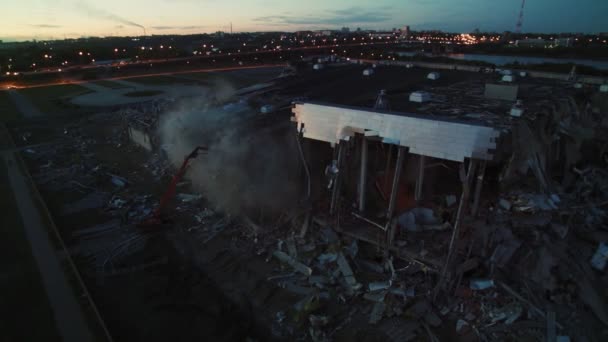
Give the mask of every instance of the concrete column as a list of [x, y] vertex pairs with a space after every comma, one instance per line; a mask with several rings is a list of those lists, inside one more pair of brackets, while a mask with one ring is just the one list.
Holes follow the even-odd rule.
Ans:
[[476, 216], [479, 206], [481, 192], [483, 184], [483, 180], [485, 175], [485, 172], [487, 161], [483, 160], [480, 164], [479, 169], [477, 176], [477, 180], [475, 188], [474, 199], [473, 204], [471, 210], [472, 216]]
[[337, 156], [337, 166], [339, 171], [337, 176], [334, 182], [332, 190], [332, 195], [330, 205], [330, 215], [333, 215], [335, 212], [339, 195], [339, 190], [343, 171], [342, 170], [342, 161], [343, 151], [345, 147], [345, 142], [339, 141], [337, 148], [338, 149]]
[[419, 155], [419, 163], [418, 176], [416, 181], [415, 194], [415, 199], [418, 203], [421, 199], [423, 184], [424, 180], [425, 162], [425, 156], [421, 155]]
[[399, 146], [397, 159], [395, 167], [395, 175], [394, 173], [392, 188], [389, 201], [389, 206], [387, 212], [387, 218], [389, 225], [392, 218], [395, 206], [395, 202], [397, 195], [398, 188], [403, 162], [406, 152], [404, 146]]
[[362, 212], [365, 210], [366, 184], [367, 175], [368, 153], [368, 141], [364, 136], [361, 141], [361, 166], [360, 170], [359, 191], [359, 211]]
[[458, 208], [448, 249], [448, 253], [438, 281], [434, 291], [433, 301], [442, 289], [445, 283], [447, 270], [450, 264], [455, 244], [455, 241], [459, 234], [459, 232], [469, 199], [471, 184], [473, 180], [473, 175], [475, 171], [477, 161], [474, 159], [470, 159], [468, 171], [465, 175], [465, 171], [464, 162], [461, 166], [461, 171], [462, 191]]
[[388, 182], [388, 174], [390, 170], [392, 158], [393, 145], [391, 144], [389, 144], [387, 155], [386, 168], [385, 167], [384, 180], [384, 185], [385, 187]]

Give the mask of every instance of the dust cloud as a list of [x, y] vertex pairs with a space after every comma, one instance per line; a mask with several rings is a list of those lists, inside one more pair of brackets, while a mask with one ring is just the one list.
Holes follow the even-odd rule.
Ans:
[[178, 168], [184, 158], [197, 146], [207, 146], [208, 152], [193, 160], [185, 176], [202, 195], [215, 207], [230, 214], [238, 215], [245, 214], [256, 220], [281, 214], [298, 204], [298, 184], [297, 180], [298, 164], [294, 132], [286, 126], [265, 123], [261, 126], [258, 121], [264, 118], [244, 102], [226, 102], [232, 100], [236, 101], [234, 88], [225, 82], [219, 82], [198, 98], [180, 103], [175, 110], [163, 115], [159, 127], [162, 146], [172, 163]]

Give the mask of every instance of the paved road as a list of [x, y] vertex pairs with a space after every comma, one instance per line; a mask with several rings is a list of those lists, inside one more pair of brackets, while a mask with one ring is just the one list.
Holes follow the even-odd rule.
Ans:
[[123, 85], [130, 88], [136, 88], [134, 89], [144, 88], [144, 85], [138, 83], [127, 81], [123, 79], [111, 79], [110, 81]]
[[87, 82], [85, 83], [81, 83], [80, 86], [84, 87], [90, 90], [97, 92], [103, 92], [113, 89], [111, 88], [105, 87], [91, 82]]
[[19, 93], [15, 90], [9, 90], [8, 92], [19, 111], [23, 114], [25, 118], [31, 118], [40, 117], [44, 115], [23, 95]]
[[14, 153], [6, 152], [1, 155], [5, 159], [8, 170], [8, 176], [24, 226], [26, 235], [30, 243], [32, 252], [38, 268], [50, 303], [54, 314], [57, 329], [65, 342], [80, 342], [93, 341], [92, 337], [74, 290], [70, 285], [62, 267], [58, 255], [51, 242], [47, 228], [44, 224], [40, 213], [34, 199], [31, 195], [31, 190], [28, 184], [27, 179], [19, 169]]

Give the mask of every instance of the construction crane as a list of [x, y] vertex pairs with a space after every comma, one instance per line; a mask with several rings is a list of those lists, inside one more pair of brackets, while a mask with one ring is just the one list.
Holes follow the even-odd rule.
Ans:
[[526, 0], [522, 0], [522, 3], [518, 19], [515, 30], [516, 33], [521, 33], [522, 25], [523, 25], [524, 9]]
[[161, 226], [167, 223], [166, 217], [163, 217], [164, 210], [170, 201], [175, 195], [177, 185], [182, 179], [191, 160], [197, 157], [201, 152], [205, 153], [208, 151], [207, 147], [198, 146], [189, 154], [185, 157], [181, 166], [173, 177], [167, 189], [161, 198], [158, 206], [154, 210], [149, 217], [137, 225], [140, 228], [144, 228], [148, 229]]

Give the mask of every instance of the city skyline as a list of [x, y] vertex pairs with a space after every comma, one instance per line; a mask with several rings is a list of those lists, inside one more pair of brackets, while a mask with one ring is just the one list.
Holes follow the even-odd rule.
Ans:
[[[0, 40], [11, 41], [75, 38], [91, 36], [133, 36], [145, 34], [188, 34], [230, 31], [231, 22], [235, 32], [316, 30], [321, 29], [338, 29], [342, 27], [370, 29], [387, 29], [409, 25], [413, 31], [435, 29], [453, 32], [469, 32], [477, 28], [483, 31], [501, 32], [514, 30], [521, 4], [520, 0], [501, 0], [498, 4], [482, 0], [390, 0], [377, 2], [373, 5], [361, 0], [323, 2], [319, 0], [301, 2], [262, 0], [223, 2], [218, 0], [156, 0], [123, 2], [116, 0], [108, 0], [102, 3], [80, 0], [24, 0], [8, 4], [8, 13], [0, 24]], [[608, 31], [608, 25], [603, 19], [608, 10], [608, 2], [600, 3], [594, 0], [579, 0], [574, 7], [570, 1], [560, 0], [528, 0], [525, 7], [523, 32], [547, 33], [562, 32], [577, 32], [594, 33]]]

